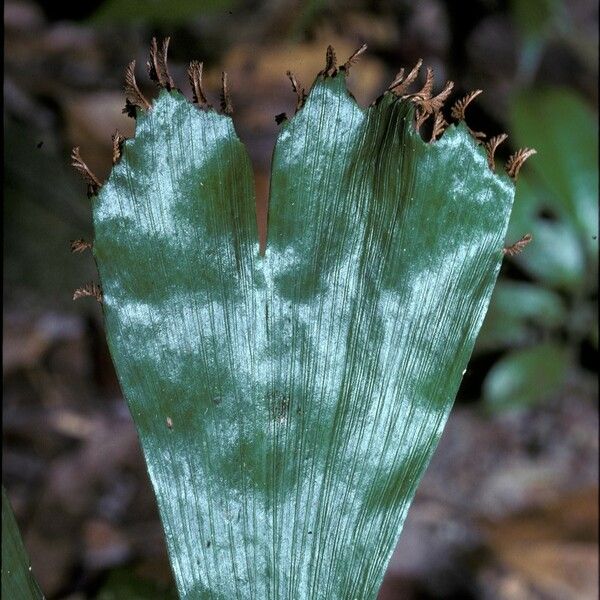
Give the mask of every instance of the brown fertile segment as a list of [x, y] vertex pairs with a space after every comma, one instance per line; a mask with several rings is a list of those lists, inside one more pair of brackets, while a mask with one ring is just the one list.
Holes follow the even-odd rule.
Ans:
[[491, 138], [484, 145], [487, 154], [488, 160], [488, 164], [491, 170], [495, 172], [495, 162], [494, 158], [495, 152], [498, 146], [505, 141], [508, 137], [507, 133], [503, 133], [498, 135]]
[[453, 81], [447, 81], [445, 87], [438, 95], [428, 99], [422, 99], [416, 98], [415, 101], [422, 110], [428, 114], [434, 113], [440, 111], [443, 106], [445, 101], [449, 96], [454, 86]]
[[222, 87], [220, 101], [221, 108], [224, 114], [229, 115], [233, 114], [233, 108], [228, 88], [227, 79], [227, 73], [222, 71]]
[[393, 81], [388, 88], [388, 90], [399, 96], [405, 94], [412, 83], [417, 79], [423, 60], [419, 59], [415, 66], [405, 78], [403, 77], [404, 69], [401, 69]]
[[395, 76], [394, 78], [388, 87], [388, 91], [392, 91], [394, 87], [398, 85], [403, 81], [404, 77], [404, 68], [401, 68]]
[[506, 172], [511, 178], [516, 179], [521, 168], [525, 161], [531, 156], [538, 152], [534, 149], [524, 148], [519, 150], [509, 157], [506, 166]]
[[465, 120], [465, 111], [468, 105], [478, 96], [482, 93], [482, 90], [474, 90], [469, 93], [462, 98], [456, 101], [453, 105], [451, 109], [451, 116], [452, 118], [460, 121]]
[[335, 52], [332, 46], [328, 45], [326, 53], [326, 61], [325, 70], [321, 73], [325, 76], [332, 77], [337, 73], [337, 60]]
[[84, 179], [88, 187], [87, 194], [89, 198], [97, 194], [101, 186], [100, 182], [81, 158], [80, 154], [79, 147], [74, 147], [71, 154], [71, 166], [73, 166]]
[[287, 77], [289, 78], [292, 85], [292, 90], [297, 94], [297, 99], [296, 112], [303, 106], [306, 99], [306, 94], [303, 86], [299, 84], [295, 76], [289, 69], [286, 73]]
[[208, 108], [210, 106], [203, 92], [202, 85], [203, 63], [195, 60], [190, 62], [187, 72], [193, 95], [193, 102], [204, 108]]
[[430, 99], [432, 95], [434, 79], [434, 73], [432, 67], [427, 67], [426, 72], [426, 80], [421, 90], [415, 94], [415, 97], [418, 97], [424, 100]]
[[94, 297], [101, 305], [103, 301], [103, 296], [101, 287], [97, 284], [93, 282], [89, 282], [84, 286], [75, 290], [72, 298], [74, 301], [86, 297]]
[[113, 148], [112, 157], [112, 164], [115, 165], [120, 160], [122, 152], [122, 146], [126, 139], [117, 129], [111, 137], [112, 141], [112, 150]]
[[520, 254], [523, 250], [533, 239], [531, 234], [527, 233], [519, 240], [510, 246], [503, 248], [503, 253], [508, 256], [514, 256]]
[[358, 60], [363, 53], [367, 50], [367, 44], [364, 44], [354, 52], [348, 59], [341, 68], [346, 72], [350, 71], [350, 67], [354, 65]]
[[418, 108], [417, 109], [415, 113], [415, 128], [418, 133], [420, 129], [420, 128], [430, 115], [430, 113], [424, 111]]
[[132, 60], [129, 64], [125, 72], [125, 82], [126, 106], [123, 112], [127, 113], [130, 116], [135, 117], [135, 109], [139, 108], [147, 111], [151, 109], [151, 105], [141, 92], [137, 84], [135, 76], [135, 67], [136, 61]]
[[175, 87], [174, 82], [168, 70], [167, 59], [168, 48], [170, 40], [169, 36], [163, 40], [161, 52], [158, 50], [156, 38], [153, 37], [151, 42], [150, 55], [147, 65], [149, 76], [154, 81], [161, 87], [171, 91]]
[[81, 253], [88, 249], [92, 249], [92, 244], [84, 239], [71, 240], [70, 248], [72, 253]]
[[430, 142], [433, 142], [442, 135], [448, 125], [441, 111], [435, 113], [434, 121], [431, 138], [430, 137]]

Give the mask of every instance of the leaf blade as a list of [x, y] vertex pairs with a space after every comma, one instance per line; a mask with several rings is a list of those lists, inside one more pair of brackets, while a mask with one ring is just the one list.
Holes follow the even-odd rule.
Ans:
[[25, 548], [9, 501], [4, 486], [2, 486], [2, 597], [17, 600], [43, 600], [44, 597], [31, 571], [31, 564]]

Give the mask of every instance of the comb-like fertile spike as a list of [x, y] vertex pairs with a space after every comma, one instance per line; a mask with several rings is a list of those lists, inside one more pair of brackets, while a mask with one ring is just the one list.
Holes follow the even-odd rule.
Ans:
[[394, 88], [401, 84], [404, 79], [404, 68], [401, 68], [395, 76], [394, 78], [388, 87], [388, 91], [390, 91]]
[[286, 73], [287, 77], [289, 78], [292, 85], [293, 90], [297, 96], [297, 100], [296, 111], [300, 109], [303, 106], [306, 99], [306, 94], [304, 89], [298, 82], [295, 76], [289, 69]]
[[148, 72], [151, 79], [156, 82], [159, 86], [165, 88], [170, 91], [175, 88], [173, 80], [168, 71], [167, 56], [170, 39], [169, 36], [163, 40], [161, 52], [158, 49], [156, 38], [152, 37], [149, 60], [147, 63]]
[[415, 128], [417, 132], [421, 129], [420, 128], [430, 115], [431, 113], [426, 112], [420, 109], [417, 109], [415, 113]]
[[175, 85], [173, 80], [169, 72], [168, 67], [168, 59], [167, 59], [170, 40], [170, 36], [163, 39], [162, 47], [162, 51], [160, 57], [161, 61], [160, 64], [162, 71], [162, 75], [164, 83], [164, 87], [169, 91], [175, 89]]
[[337, 72], [337, 60], [335, 52], [332, 46], [328, 45], [326, 53], [326, 62], [325, 69], [323, 72], [324, 75], [330, 77], [334, 76]]
[[516, 179], [521, 168], [525, 161], [531, 156], [537, 153], [536, 149], [522, 148], [509, 157], [506, 166], [506, 172], [511, 178]]
[[367, 49], [367, 44], [364, 44], [354, 52], [343, 65], [342, 68], [347, 73], [353, 65], [357, 62], [360, 57]]
[[477, 142], [482, 142], [487, 136], [484, 132], [472, 130], [472, 129], [468, 127], [468, 130], [471, 136], [473, 136]]
[[488, 164], [491, 170], [495, 172], [495, 152], [498, 146], [505, 141], [508, 137], [506, 133], [503, 133], [498, 135], [491, 138], [484, 145], [487, 155], [488, 160]]
[[83, 239], [78, 239], [76, 240], [72, 240], [70, 244], [70, 248], [72, 253], [81, 253], [88, 249], [92, 249], [92, 243], [89, 242]]
[[431, 67], [427, 67], [426, 74], [426, 80], [422, 89], [415, 94], [416, 97], [420, 97], [424, 100], [430, 99], [433, 91], [434, 75], [433, 69]]
[[419, 59], [416, 64], [410, 72], [405, 79], [401, 80], [398, 84], [390, 86], [389, 90], [393, 92], [397, 95], [400, 96], [406, 93], [411, 84], [417, 79], [423, 60]]
[[90, 297], [94, 297], [102, 305], [103, 299], [103, 295], [102, 290], [100, 286], [94, 282], [89, 282], [82, 287], [75, 290], [72, 298], [74, 301], [81, 298]]
[[468, 105], [478, 96], [482, 93], [482, 90], [474, 90], [469, 93], [462, 98], [456, 101], [453, 105], [451, 109], [451, 116], [452, 118], [460, 121], [465, 119], [465, 111]]
[[137, 84], [135, 76], [135, 59], [129, 63], [129, 64], [125, 72], [125, 89], [127, 105], [124, 112], [131, 114], [130, 107], [139, 108], [148, 111], [151, 107], [151, 105], [141, 92]]
[[415, 101], [421, 109], [429, 114], [437, 112], [441, 110], [445, 101], [449, 96], [453, 88], [454, 84], [452, 81], [448, 81], [442, 91], [437, 95], [429, 99], [421, 99], [416, 96]]
[[82, 159], [80, 155], [80, 151], [79, 147], [74, 147], [71, 154], [71, 164], [80, 174], [87, 184], [88, 190], [87, 192], [88, 198], [97, 194], [101, 186], [101, 184], [97, 177], [93, 174], [87, 165]]
[[441, 111], [435, 113], [434, 121], [431, 138], [430, 137], [430, 142], [433, 142], [437, 139], [442, 135], [448, 125]]
[[195, 60], [190, 62], [187, 72], [193, 96], [193, 102], [204, 108], [208, 108], [210, 106], [203, 91], [202, 86], [203, 63]]
[[112, 141], [112, 150], [113, 148], [112, 157], [112, 162], [114, 166], [120, 159], [122, 152], [122, 147], [126, 139], [118, 130], [116, 130], [111, 137]]
[[152, 37], [150, 46], [150, 50], [149, 59], [146, 64], [148, 72], [150, 79], [159, 85], [162, 86], [161, 74], [159, 64], [158, 49], [156, 37]]
[[523, 250], [533, 239], [531, 234], [527, 233], [519, 240], [513, 244], [507, 247], [503, 248], [503, 253], [508, 256], [514, 256], [520, 254]]
[[229, 92], [228, 87], [227, 76], [227, 72], [222, 72], [222, 80], [221, 78], [222, 85], [220, 101], [220, 105], [222, 110], [224, 114], [230, 115], [233, 113], [233, 109]]

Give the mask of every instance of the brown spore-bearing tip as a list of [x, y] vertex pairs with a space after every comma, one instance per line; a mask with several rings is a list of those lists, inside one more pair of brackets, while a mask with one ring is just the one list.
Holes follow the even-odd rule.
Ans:
[[125, 83], [126, 105], [123, 112], [134, 118], [137, 116], [137, 109], [141, 109], [146, 111], [150, 110], [151, 106], [149, 102], [142, 93], [139, 88], [135, 76], [135, 69], [136, 61], [132, 60], [128, 65], [125, 72]]
[[157, 40], [153, 36], [151, 43], [149, 59], [147, 63], [147, 67], [149, 76], [158, 86], [170, 91], [176, 88], [168, 69], [167, 59], [168, 49], [170, 41], [170, 37], [166, 37], [163, 41], [161, 50], [158, 49]]
[[489, 139], [484, 145], [487, 154], [488, 160], [488, 164], [491, 170], [495, 172], [495, 152], [498, 146], [505, 141], [508, 137], [507, 133], [503, 133]]
[[93, 282], [89, 282], [82, 287], [75, 290], [72, 297], [73, 301], [83, 298], [88, 297], [94, 297], [101, 305], [103, 302], [103, 294], [102, 289], [100, 285]]
[[518, 150], [508, 158], [506, 165], [506, 172], [511, 178], [516, 179], [521, 168], [525, 161], [531, 156], [536, 154], [538, 152], [534, 149], [527, 148], [523, 148]]
[[190, 85], [192, 89], [193, 101], [196, 104], [205, 109], [210, 108], [210, 105], [207, 100], [202, 87], [203, 63], [195, 60], [190, 62], [187, 72]]
[[509, 256], [514, 256], [520, 254], [528, 244], [532, 241], [533, 237], [530, 233], [526, 233], [523, 237], [513, 244], [509, 246], [504, 247], [502, 251], [504, 255]]
[[92, 243], [80, 238], [81, 239], [72, 240], [70, 244], [70, 248], [72, 253], [81, 253], [87, 250], [92, 248]]
[[[458, 121], [466, 121], [465, 112], [469, 104], [478, 96], [482, 93], [482, 90], [475, 90], [470, 92], [463, 97], [455, 101], [451, 109], [451, 117]], [[475, 131], [467, 126], [470, 133], [476, 140], [482, 140], [486, 138], [486, 133]]]
[[87, 185], [87, 193], [88, 199], [97, 194], [102, 185], [96, 176], [92, 172], [87, 165], [82, 159], [80, 155], [80, 151], [79, 147], [74, 147], [71, 154], [71, 164], [75, 169], [83, 178]]
[[[423, 62], [420, 58], [410, 72], [405, 77], [405, 69], [401, 68], [387, 88], [386, 92], [390, 92], [402, 99], [411, 101], [416, 105], [415, 116], [415, 128], [417, 132], [426, 120], [433, 115], [433, 123], [431, 136], [428, 142], [434, 142], [442, 135], [448, 124], [444, 118], [442, 110], [454, 86], [453, 81], [448, 81], [441, 92], [432, 97], [433, 83], [433, 72], [431, 68], [427, 68], [425, 83], [417, 93], [409, 93], [410, 86], [417, 80]], [[486, 133], [474, 131], [467, 124], [467, 129], [477, 142], [482, 144], [487, 154], [489, 168], [495, 172], [495, 161], [494, 157], [497, 147], [508, 138], [504, 132], [491, 138], [486, 142], [481, 141], [487, 137]], [[509, 157], [506, 166], [506, 170], [509, 176], [516, 180], [521, 167], [528, 158], [537, 152], [533, 149], [525, 148], [519, 150]], [[454, 102], [451, 108], [451, 117], [456, 120], [464, 122], [466, 109], [472, 101], [481, 94], [483, 90], [474, 90]]]
[[228, 88], [228, 77], [226, 72], [222, 72], [221, 83], [221, 87], [220, 104], [222, 112], [227, 115], [231, 115], [233, 112], [233, 108], [230, 95]]
[[402, 99], [411, 101], [416, 105], [415, 118], [415, 128], [418, 132], [422, 125], [433, 115], [433, 121], [432, 132], [429, 141], [433, 142], [441, 136], [447, 126], [442, 110], [446, 101], [450, 95], [454, 86], [453, 81], [447, 81], [443, 88], [437, 95], [433, 96], [434, 76], [433, 68], [427, 67], [425, 81], [421, 89], [414, 93], [408, 93], [412, 84], [417, 80], [423, 62], [420, 58], [405, 78], [403, 68], [398, 72], [386, 90]]
[[113, 165], [117, 164], [121, 157], [122, 153], [122, 148], [124, 143], [127, 139], [116, 129], [111, 137], [112, 143], [112, 163]]
[[304, 88], [298, 81], [294, 74], [289, 70], [286, 73], [286, 74], [290, 81], [292, 86], [292, 89], [297, 96], [296, 113], [304, 104], [307, 96]]

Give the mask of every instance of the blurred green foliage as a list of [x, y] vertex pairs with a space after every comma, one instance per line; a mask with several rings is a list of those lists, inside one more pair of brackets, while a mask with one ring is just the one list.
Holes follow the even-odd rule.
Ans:
[[562, 386], [570, 370], [579, 368], [577, 358], [582, 344], [597, 351], [598, 346], [596, 301], [597, 297], [598, 243], [598, 150], [597, 119], [585, 103], [574, 93], [566, 89], [539, 90], [524, 90], [513, 99], [511, 109], [511, 130], [519, 146], [535, 147], [539, 153], [527, 164], [526, 175], [519, 178], [515, 205], [508, 232], [508, 240], [517, 240], [527, 231], [533, 233], [533, 241], [521, 255], [508, 259], [512, 266], [498, 284], [478, 344], [479, 351], [506, 351], [488, 374], [482, 390], [488, 406], [496, 408], [529, 405], [547, 397]]

